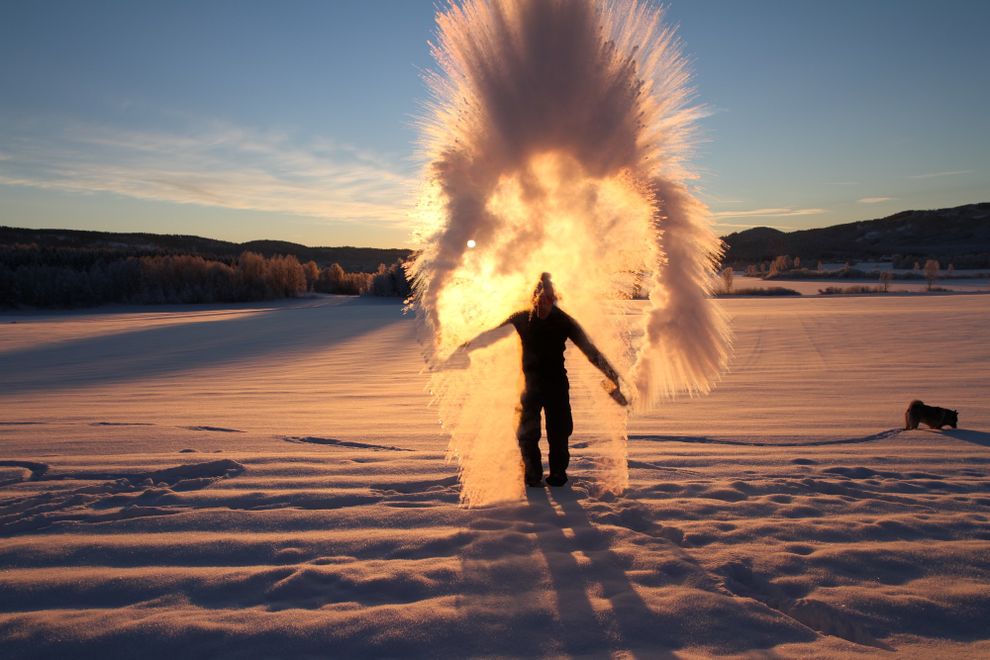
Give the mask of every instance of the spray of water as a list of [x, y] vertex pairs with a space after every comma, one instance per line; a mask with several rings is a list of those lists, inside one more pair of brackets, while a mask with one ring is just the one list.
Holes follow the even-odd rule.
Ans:
[[[426, 78], [434, 97], [422, 124], [425, 167], [418, 210], [420, 254], [408, 267], [432, 373], [432, 388], [443, 425], [451, 436], [449, 455], [459, 463], [465, 503], [479, 505], [520, 497], [523, 489], [521, 460], [515, 437], [515, 411], [522, 385], [519, 341], [508, 335], [472, 352], [469, 362], [450, 363], [456, 348], [529, 306], [531, 293], [542, 272], [551, 272], [563, 307], [619, 369], [638, 408], [647, 408], [678, 392], [707, 393], [726, 364], [730, 336], [725, 318], [709, 296], [713, 269], [720, 256], [720, 242], [709, 227], [709, 213], [686, 184], [693, 177], [685, 162], [699, 110], [691, 106], [687, 71], [672, 30], [664, 26], [659, 8], [633, 0], [466, 0], [440, 13], [434, 54], [439, 70]], [[618, 407], [597, 384], [601, 375], [585, 369], [571, 379], [590, 413], [575, 420], [596, 462], [591, 470], [600, 488], [616, 492], [626, 487], [626, 409]], [[649, 304], [628, 302], [639, 291], [649, 292]], [[580, 355], [567, 355], [571, 372]]]

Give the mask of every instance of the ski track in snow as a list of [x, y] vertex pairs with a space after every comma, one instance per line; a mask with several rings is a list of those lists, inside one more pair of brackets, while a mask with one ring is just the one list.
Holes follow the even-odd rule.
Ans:
[[[733, 369], [710, 397], [673, 401], [654, 414], [630, 419], [630, 488], [623, 496], [595, 496], [594, 423], [577, 391], [571, 482], [563, 489], [532, 489], [519, 502], [472, 509], [458, 505], [459, 485], [429, 401], [412, 326], [395, 305], [300, 301], [255, 315], [216, 315], [218, 339], [238, 342], [221, 324], [240, 321], [245, 342], [277, 341], [276, 329], [306, 323], [340, 329], [309, 354], [266, 346], [263, 360], [230, 346], [231, 359], [196, 369], [194, 355], [213, 346], [208, 332], [198, 345], [179, 333], [189, 366], [137, 376], [129, 370], [60, 387], [56, 411], [51, 394], [17, 380], [0, 382], [0, 402], [8, 419], [37, 421], [0, 428], [0, 640], [6, 657], [150, 657], [447, 656], [737, 654], [828, 657], [875, 656], [889, 649], [913, 657], [990, 655], [990, 421], [986, 387], [990, 355], [980, 332], [988, 319], [983, 297], [727, 301], [739, 342]], [[99, 341], [101, 322], [117, 333], [127, 313], [94, 312], [44, 316], [61, 356], [76, 324], [89, 342]], [[959, 408], [961, 429], [903, 431], [896, 426], [909, 399]], [[42, 343], [10, 358], [25, 370], [33, 361], [58, 376]], [[182, 323], [165, 311], [145, 316], [152, 327]], [[123, 340], [112, 360], [124, 365], [138, 346]], [[5, 333], [32, 333], [31, 322], [0, 326]], [[244, 430], [240, 433], [190, 432], [189, 427]]]

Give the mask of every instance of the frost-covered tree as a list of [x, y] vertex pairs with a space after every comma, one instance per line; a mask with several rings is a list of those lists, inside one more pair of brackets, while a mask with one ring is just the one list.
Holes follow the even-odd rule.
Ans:
[[925, 264], [924, 269], [924, 275], [928, 285], [927, 290], [931, 291], [936, 280], [939, 274], [940, 265], [938, 261], [933, 259], [928, 259]]
[[726, 267], [721, 271], [720, 275], [722, 282], [723, 289], [725, 293], [732, 293], [734, 274], [732, 267]]
[[889, 290], [890, 283], [892, 279], [892, 272], [888, 270], [885, 270], [880, 273], [880, 280], [882, 291], [886, 294]]
[[770, 274], [771, 276], [779, 274], [791, 269], [792, 265], [791, 258], [787, 255], [783, 255], [776, 257], [770, 267]]
[[308, 291], [312, 291], [319, 276], [320, 272], [319, 268], [315, 261], [311, 260], [302, 265], [303, 266], [306, 282], [306, 288]]

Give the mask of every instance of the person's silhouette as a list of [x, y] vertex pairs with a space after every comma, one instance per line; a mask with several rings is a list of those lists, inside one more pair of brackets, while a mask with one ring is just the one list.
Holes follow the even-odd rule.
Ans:
[[522, 342], [522, 368], [525, 379], [525, 388], [520, 399], [517, 437], [524, 466], [524, 478], [527, 486], [542, 486], [543, 470], [539, 441], [541, 434], [541, 409], [545, 415], [549, 453], [549, 475], [545, 481], [552, 486], [561, 486], [567, 482], [566, 470], [569, 463], [568, 440], [573, 428], [569, 396], [569, 384], [564, 363], [565, 342], [569, 338], [608, 379], [614, 387], [611, 394], [616, 401], [625, 406], [626, 400], [619, 387], [619, 376], [610, 363], [591, 341], [577, 322], [555, 305], [557, 300], [550, 274], [544, 272], [534, 292], [532, 308], [512, 315], [496, 328], [462, 345], [459, 350], [467, 351], [489, 342], [483, 339], [488, 334], [507, 325], [514, 327]]

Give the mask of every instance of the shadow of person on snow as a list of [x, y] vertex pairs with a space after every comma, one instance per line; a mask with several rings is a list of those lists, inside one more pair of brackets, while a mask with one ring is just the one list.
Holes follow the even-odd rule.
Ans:
[[628, 650], [632, 647], [649, 643], [651, 657], [675, 657], [668, 649], [680, 646], [677, 633], [669, 628], [677, 622], [667, 620], [651, 610], [636, 591], [625, 572], [622, 559], [610, 549], [612, 541], [592, 523], [585, 510], [578, 501], [579, 496], [569, 489], [556, 489], [552, 492], [542, 489], [527, 489], [529, 505], [541, 514], [548, 510], [554, 514], [556, 525], [546, 525], [537, 536], [537, 545], [544, 557], [558, 602], [559, 632], [566, 653], [570, 655], [594, 655], [608, 651]]
[[[593, 523], [579, 493], [567, 488], [526, 492], [535, 516], [549, 508], [557, 522], [537, 535], [537, 545], [544, 556], [557, 598], [563, 644], [568, 653], [579, 654], [648, 648], [652, 657], [672, 657], [672, 651], [691, 644], [699, 621], [683, 619], [683, 613], [651, 610], [636, 590], [626, 571], [628, 560], [611, 549], [615, 541], [606, 530]], [[721, 637], [714, 629], [708, 642], [720, 645], [728, 652], [765, 651], [774, 644], [811, 641], [818, 633], [836, 636], [865, 646], [890, 650], [889, 646], [873, 637], [858, 620], [817, 599], [790, 599], [766, 577], [753, 572], [746, 561], [730, 561], [711, 572], [673, 539], [662, 533], [663, 528], [654, 521], [639, 520], [634, 506], [619, 514], [613, 523], [652, 537], [669, 549], [670, 556], [680, 561], [684, 570], [692, 574], [694, 588], [713, 594], [732, 603], [731, 610], [720, 609], [716, 601], [708, 601], [713, 613], [719, 611], [720, 628], [737, 631]], [[779, 615], [776, 624], [752, 618], [765, 612]]]

